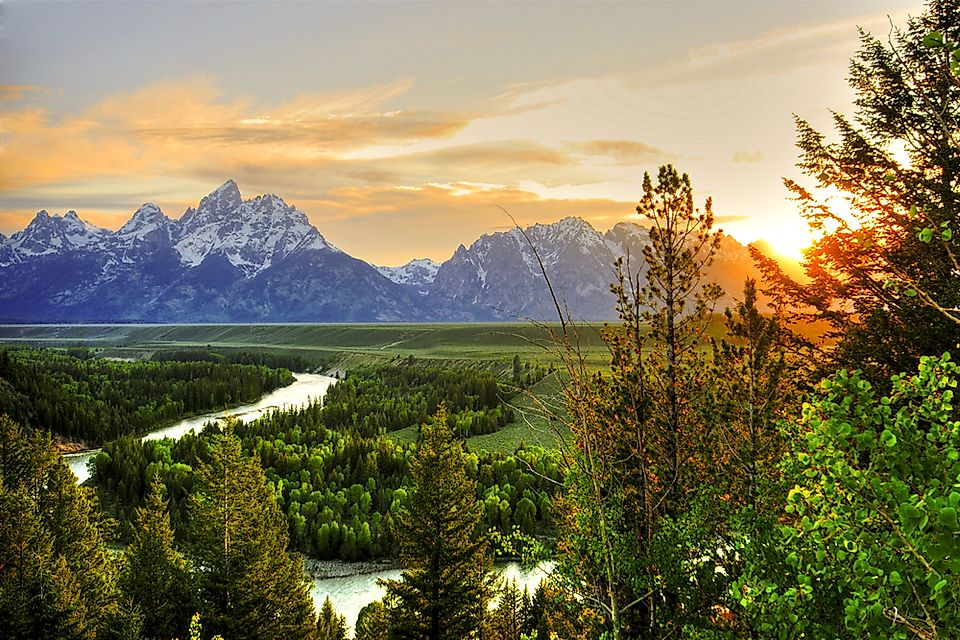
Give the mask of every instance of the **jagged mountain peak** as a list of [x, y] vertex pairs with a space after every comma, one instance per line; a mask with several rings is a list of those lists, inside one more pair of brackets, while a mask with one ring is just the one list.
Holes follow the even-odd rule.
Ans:
[[515, 227], [505, 233], [519, 244], [527, 246], [530, 241], [539, 250], [541, 245], [550, 245], [558, 247], [562, 244], [575, 243], [583, 245], [596, 245], [602, 242], [601, 236], [590, 223], [580, 217], [569, 216], [552, 223], [537, 223], [522, 229]]
[[120, 229], [121, 233], [124, 229], [135, 228], [147, 224], [153, 223], [161, 219], [165, 219], [169, 220], [163, 213], [160, 207], [154, 203], [148, 202], [143, 204], [138, 208], [130, 219]]
[[411, 259], [407, 264], [393, 267], [389, 266], [374, 266], [384, 276], [395, 283], [414, 288], [422, 296], [427, 295], [441, 266], [440, 264], [428, 258]]
[[201, 207], [205, 201], [210, 202], [219, 202], [225, 205], [234, 206], [238, 205], [242, 200], [240, 189], [236, 182], [232, 179], [227, 179], [224, 183], [201, 200]]
[[62, 216], [52, 215], [45, 209], [41, 209], [24, 230], [14, 234], [8, 242], [14, 255], [33, 256], [59, 252], [65, 250], [75, 250], [87, 248], [95, 245], [111, 232], [81, 220], [75, 211], [71, 210]]
[[222, 223], [236, 218], [240, 206], [243, 202], [239, 188], [234, 180], [228, 179], [227, 181], [201, 199], [196, 209], [191, 208], [187, 210], [180, 220], [180, 225], [186, 229], [212, 223]]
[[294, 251], [317, 250], [340, 251], [324, 238], [310, 223], [305, 213], [290, 205], [277, 195], [265, 194], [246, 200], [241, 199], [239, 188], [233, 180], [228, 180], [216, 190], [201, 200], [196, 210], [189, 209], [180, 220], [175, 246], [183, 262], [190, 266], [196, 266], [212, 255], [223, 256], [246, 276], [251, 277]]
[[114, 235], [112, 239], [117, 248], [130, 248], [145, 243], [152, 243], [153, 247], [168, 246], [176, 231], [176, 223], [165, 215], [158, 205], [149, 202], [143, 204], [134, 214]]

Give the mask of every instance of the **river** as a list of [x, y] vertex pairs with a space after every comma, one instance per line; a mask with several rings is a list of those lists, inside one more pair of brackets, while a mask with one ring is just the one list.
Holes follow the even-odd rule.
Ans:
[[[400, 575], [400, 569], [381, 569], [370, 572], [357, 573], [363, 566], [342, 562], [323, 563], [323, 573], [336, 577], [313, 577], [312, 596], [318, 612], [322, 606], [325, 598], [329, 596], [337, 612], [345, 616], [352, 638], [352, 629], [360, 610], [369, 603], [381, 598], [385, 592], [376, 582], [380, 579], [397, 579]], [[167, 438], [178, 439], [188, 432], [200, 430], [208, 422], [228, 415], [233, 416], [246, 423], [274, 410], [282, 408], [294, 408], [323, 397], [330, 386], [337, 382], [336, 378], [316, 374], [296, 373], [294, 383], [265, 395], [257, 402], [228, 410], [192, 417], [144, 436], [143, 440]], [[496, 564], [496, 570], [506, 578], [516, 580], [521, 591], [525, 585], [532, 592], [551, 569], [549, 564], [542, 564], [531, 569], [525, 568], [515, 562]], [[101, 450], [97, 449], [63, 456], [81, 484], [89, 478], [88, 462]]]
[[[323, 397], [329, 387], [337, 382], [336, 378], [317, 374], [295, 373], [293, 383], [285, 387], [277, 389], [263, 396], [257, 402], [223, 411], [210, 413], [182, 420], [172, 425], [145, 435], [144, 440], [168, 438], [178, 439], [188, 432], [201, 430], [205, 423], [227, 416], [233, 416], [245, 423], [250, 422], [271, 411], [282, 408], [294, 408]], [[63, 456], [81, 484], [89, 478], [88, 463], [101, 449], [96, 449]]]
[[[383, 569], [366, 573], [356, 574], [325, 578], [314, 578], [311, 593], [318, 613], [328, 595], [337, 613], [345, 616], [348, 627], [348, 635], [352, 637], [357, 615], [364, 606], [383, 597], [385, 590], [376, 583], [380, 579], [399, 579], [400, 569]], [[531, 594], [552, 569], [552, 563], [544, 562], [532, 568], [525, 567], [516, 562], [496, 563], [495, 569], [500, 576], [509, 580], [515, 580], [521, 592], [525, 586]], [[333, 568], [332, 573], [349, 573], [353, 570], [349, 563], [323, 563], [325, 568]]]

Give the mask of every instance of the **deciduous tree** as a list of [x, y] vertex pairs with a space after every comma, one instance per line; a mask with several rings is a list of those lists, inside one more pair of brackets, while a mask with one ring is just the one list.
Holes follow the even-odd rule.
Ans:
[[960, 424], [955, 399], [960, 370], [948, 355], [938, 358], [922, 357], [918, 374], [893, 376], [890, 395], [882, 395], [859, 373], [842, 371], [821, 384], [817, 398], [805, 408], [791, 451], [785, 458], [784, 471], [793, 482], [777, 538], [755, 541], [766, 548], [754, 555], [734, 589], [753, 627], [761, 637], [915, 638], [929, 640], [960, 637], [960, 487]]

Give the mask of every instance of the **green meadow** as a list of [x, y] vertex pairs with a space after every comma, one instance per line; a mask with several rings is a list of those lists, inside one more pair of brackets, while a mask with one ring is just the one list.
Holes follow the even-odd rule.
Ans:
[[[65, 346], [82, 345], [97, 349], [107, 356], [131, 357], [157, 350], [190, 347], [211, 347], [221, 349], [265, 349], [284, 352], [313, 352], [334, 358], [341, 368], [408, 357], [450, 361], [485, 362], [511, 361], [516, 354], [525, 362], [546, 364], [557, 360], [556, 349], [544, 327], [521, 323], [506, 324], [491, 323], [487, 324], [213, 324], [189, 325], [0, 325], [0, 343], [17, 343], [44, 346]], [[579, 326], [580, 344], [589, 361], [597, 366], [606, 365], [606, 349], [599, 335], [599, 324]]]

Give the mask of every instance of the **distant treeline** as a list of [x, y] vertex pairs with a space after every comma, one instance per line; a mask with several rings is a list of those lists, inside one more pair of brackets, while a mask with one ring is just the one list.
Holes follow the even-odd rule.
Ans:
[[[408, 466], [416, 445], [396, 443], [381, 436], [387, 431], [420, 424], [443, 402], [450, 410], [450, 424], [464, 436], [474, 432], [471, 426], [500, 424], [511, 414], [492, 374], [476, 371], [391, 367], [355, 372], [329, 390], [325, 405], [317, 403], [293, 412], [276, 413], [249, 424], [233, 426], [245, 450], [258, 457], [288, 519], [292, 546], [314, 557], [353, 560], [390, 556], [397, 551], [392, 525], [408, 489]], [[129, 523], [142, 500], [149, 480], [157, 473], [166, 485], [174, 528], [180, 536], [188, 530], [187, 509], [195, 481], [193, 470], [206, 460], [211, 430], [199, 435], [189, 434], [177, 442], [122, 438], [110, 444], [94, 460], [94, 482], [103, 503], [122, 523]], [[484, 509], [484, 525], [507, 535], [516, 528], [529, 535], [543, 535], [553, 527], [549, 504], [563, 477], [558, 452], [524, 447], [513, 454], [483, 452], [467, 454], [468, 474], [478, 482], [477, 497]]]
[[363, 437], [371, 437], [424, 423], [434, 412], [442, 401], [446, 404], [449, 422], [455, 433], [462, 437], [491, 433], [513, 420], [513, 411], [502, 402], [513, 390], [501, 386], [495, 376], [489, 372], [405, 366], [363, 368], [352, 372], [327, 392], [322, 411], [322, 422], [328, 428], [343, 431], [351, 431]]
[[165, 362], [169, 361], [190, 362], [205, 362], [256, 365], [301, 372], [328, 368], [336, 359], [330, 354], [312, 352], [308, 354], [266, 351], [266, 350], [251, 351], [242, 349], [215, 349], [208, 348], [187, 348], [156, 350], [150, 357], [151, 361]]
[[0, 349], [0, 406], [16, 421], [44, 429], [70, 440], [78, 440], [98, 445], [126, 434], [138, 434], [157, 429], [184, 417], [255, 401], [265, 393], [291, 383], [294, 379], [288, 370], [271, 368], [260, 364], [236, 364], [199, 360], [195, 361], [131, 362], [94, 358], [88, 349], [72, 349], [66, 352], [49, 349]]

